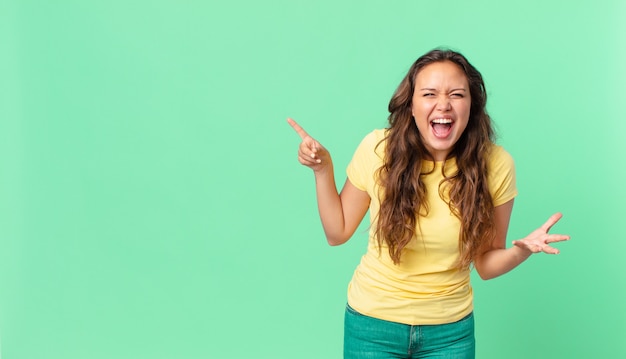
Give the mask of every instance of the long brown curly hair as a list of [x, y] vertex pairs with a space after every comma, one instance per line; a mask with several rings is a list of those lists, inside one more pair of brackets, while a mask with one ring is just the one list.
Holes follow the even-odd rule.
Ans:
[[415, 236], [420, 216], [429, 213], [426, 201], [426, 189], [421, 177], [433, 171], [422, 173], [422, 162], [426, 160], [433, 161], [433, 157], [425, 147], [412, 114], [412, 101], [416, 77], [420, 70], [431, 63], [449, 61], [458, 65], [464, 72], [469, 83], [471, 102], [469, 121], [465, 130], [447, 158], [456, 157], [457, 171], [450, 175], [442, 168], [444, 178], [439, 185], [439, 195], [443, 198], [444, 188], [449, 189], [449, 206], [452, 213], [462, 221], [459, 245], [460, 254], [459, 268], [468, 267], [475, 257], [495, 236], [494, 209], [487, 181], [487, 154], [494, 140], [494, 133], [486, 107], [487, 96], [482, 76], [460, 53], [449, 50], [435, 49], [417, 59], [399, 85], [389, 103], [389, 127], [385, 138], [386, 146], [383, 164], [377, 172], [383, 193], [375, 231], [380, 249], [384, 241], [389, 249], [389, 254], [395, 264], [399, 264], [402, 250]]

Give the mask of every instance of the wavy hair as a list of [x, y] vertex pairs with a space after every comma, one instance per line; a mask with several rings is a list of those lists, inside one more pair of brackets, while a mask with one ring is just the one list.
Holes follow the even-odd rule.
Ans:
[[377, 172], [383, 193], [375, 231], [380, 249], [384, 241], [389, 249], [389, 255], [395, 264], [399, 264], [402, 251], [415, 236], [420, 216], [427, 215], [429, 208], [426, 198], [426, 189], [421, 177], [431, 172], [422, 172], [422, 163], [426, 160], [434, 160], [424, 144], [412, 114], [412, 102], [416, 77], [420, 70], [431, 63], [449, 61], [457, 65], [464, 71], [469, 84], [471, 99], [469, 120], [465, 130], [446, 159], [456, 157], [457, 172], [447, 176], [444, 165], [442, 169], [444, 178], [439, 185], [439, 194], [442, 199], [445, 190], [449, 190], [449, 205], [451, 212], [462, 222], [459, 242], [460, 258], [458, 268], [468, 267], [480, 252], [495, 236], [494, 209], [487, 181], [487, 154], [494, 140], [494, 133], [486, 107], [487, 96], [482, 75], [460, 53], [449, 50], [434, 49], [415, 61], [393, 95], [389, 103], [389, 127], [385, 138], [386, 146], [383, 164]]

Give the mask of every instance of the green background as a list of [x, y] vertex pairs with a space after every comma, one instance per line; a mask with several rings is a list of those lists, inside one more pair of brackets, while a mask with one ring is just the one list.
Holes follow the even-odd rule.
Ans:
[[414, 59], [437, 45], [462, 51], [485, 77], [489, 98], [488, 108], [497, 126], [499, 141], [516, 159], [519, 192], [509, 230], [509, 241], [524, 236], [558, 210], [565, 215], [554, 231], [572, 235], [559, 256], [537, 255], [510, 274], [485, 283], [473, 273], [478, 358], [614, 358], [626, 356], [626, 271], [623, 257], [626, 247], [622, 231], [625, 195], [624, 137], [626, 5], [624, 1], [368, 1], [151, 1], [145, 0], [69, 1], [4, 0], [0, 2], [0, 352], [3, 359], [98, 358], [341, 358], [345, 288], [367, 244], [366, 226], [362, 225], [349, 244], [332, 248], [326, 244], [317, 215], [312, 174], [295, 160], [299, 139], [284, 120], [291, 115], [332, 152], [339, 184], [344, 182], [344, 168], [362, 137], [372, 129], [385, 127], [387, 101]]

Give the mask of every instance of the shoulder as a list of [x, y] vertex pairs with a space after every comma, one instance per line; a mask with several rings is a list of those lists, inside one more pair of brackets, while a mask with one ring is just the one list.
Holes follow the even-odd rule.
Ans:
[[387, 129], [375, 129], [366, 135], [362, 140], [357, 150], [358, 152], [373, 153], [380, 155], [384, 154], [384, 152], [386, 141]]
[[356, 188], [365, 191], [372, 188], [374, 182], [375, 174], [381, 163], [384, 155], [386, 130], [378, 129], [367, 134], [362, 140], [355, 152], [347, 168], [347, 174], [350, 181]]
[[517, 195], [515, 165], [512, 157], [503, 147], [493, 144], [488, 153], [487, 174], [487, 178], [489, 185], [490, 192], [492, 196], [494, 206], [498, 206], [505, 203], [513, 198]]
[[488, 160], [488, 167], [492, 170], [501, 170], [507, 168], [514, 168], [514, 160], [512, 156], [501, 146], [496, 144], [492, 144], [488, 152], [487, 158]]

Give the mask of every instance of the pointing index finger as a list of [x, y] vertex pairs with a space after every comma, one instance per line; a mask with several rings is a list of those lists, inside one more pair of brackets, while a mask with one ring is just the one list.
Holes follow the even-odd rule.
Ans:
[[308, 134], [297, 122], [290, 118], [288, 118], [287, 121], [291, 126], [298, 134], [301, 138], [301, 139], [305, 139], [306, 137], [310, 137]]

